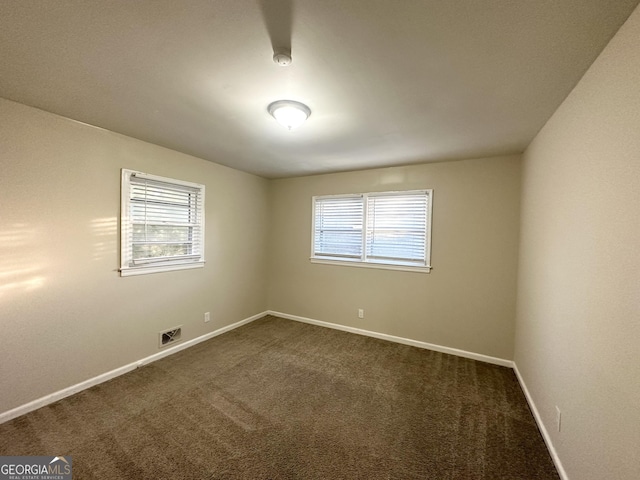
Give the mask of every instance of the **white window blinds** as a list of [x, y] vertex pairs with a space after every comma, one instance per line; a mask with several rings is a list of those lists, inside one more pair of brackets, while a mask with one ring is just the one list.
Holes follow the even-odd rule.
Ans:
[[362, 240], [363, 218], [363, 207], [362, 196], [332, 197], [317, 198], [315, 204], [314, 255], [319, 256], [345, 257], [359, 259], [362, 255], [363, 244]]
[[423, 193], [413, 193], [409, 194], [369, 194], [368, 201], [366, 240], [366, 257], [371, 260], [397, 262], [424, 266], [427, 241], [427, 213], [428, 197]]
[[122, 241], [122, 254], [121, 271], [123, 275], [187, 268], [201, 267], [204, 262], [204, 186], [127, 170], [123, 170]]
[[426, 270], [430, 269], [430, 234], [432, 189], [419, 191], [370, 193], [355, 195], [319, 196], [313, 198], [313, 227], [312, 260], [325, 261], [341, 261], [355, 263], [409, 267]]

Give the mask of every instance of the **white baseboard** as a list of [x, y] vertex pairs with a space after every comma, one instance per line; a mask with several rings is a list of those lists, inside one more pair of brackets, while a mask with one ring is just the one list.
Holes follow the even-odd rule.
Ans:
[[72, 395], [81, 391], [119, 376], [143, 366], [217, 336], [263, 317], [269, 312], [262, 312], [237, 322], [183, 343], [167, 348], [160, 352], [89, 379], [40, 398], [33, 401], [0, 414], [0, 424]]
[[562, 480], [570, 480], [555, 449], [550, 436], [544, 424], [537, 408], [523, 378], [518, 369], [517, 364], [513, 361], [513, 368], [517, 378], [524, 393], [538, 427], [542, 435], [548, 450], [559, 474]]
[[513, 361], [504, 359], [444, 346], [419, 341], [376, 332], [322, 321], [299, 316], [282, 313], [283, 312], [267, 311], [268, 314], [305, 323], [316, 325], [357, 334], [421, 348], [471, 359], [502, 366], [513, 368]]

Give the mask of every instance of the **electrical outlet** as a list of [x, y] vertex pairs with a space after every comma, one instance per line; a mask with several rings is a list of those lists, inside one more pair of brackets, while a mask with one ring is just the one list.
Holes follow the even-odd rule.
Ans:
[[205, 323], [210, 322], [210, 312], [206, 312], [204, 315], [204, 321]]
[[364, 317], [364, 310], [362, 309], [358, 309], [358, 318], [363, 319]]
[[561, 430], [561, 412], [558, 406], [555, 407], [556, 411], [556, 419], [557, 431], [560, 432]]

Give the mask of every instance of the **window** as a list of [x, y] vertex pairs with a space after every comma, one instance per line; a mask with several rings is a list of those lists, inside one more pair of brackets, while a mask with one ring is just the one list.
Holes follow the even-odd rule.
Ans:
[[121, 275], [125, 276], [201, 267], [204, 267], [204, 185], [195, 184], [123, 169], [122, 174], [121, 239]]
[[432, 190], [399, 192], [385, 192], [350, 195], [320, 196], [313, 197], [312, 262], [347, 264], [370, 267], [423, 271], [428, 272], [431, 268], [430, 261], [431, 211], [433, 194]]

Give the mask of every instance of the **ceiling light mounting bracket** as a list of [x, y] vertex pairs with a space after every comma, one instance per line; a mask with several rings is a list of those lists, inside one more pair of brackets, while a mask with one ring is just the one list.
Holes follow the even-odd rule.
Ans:
[[289, 48], [280, 47], [282, 48], [275, 48], [274, 51], [273, 60], [277, 65], [285, 67], [290, 65], [292, 62], [291, 52]]

